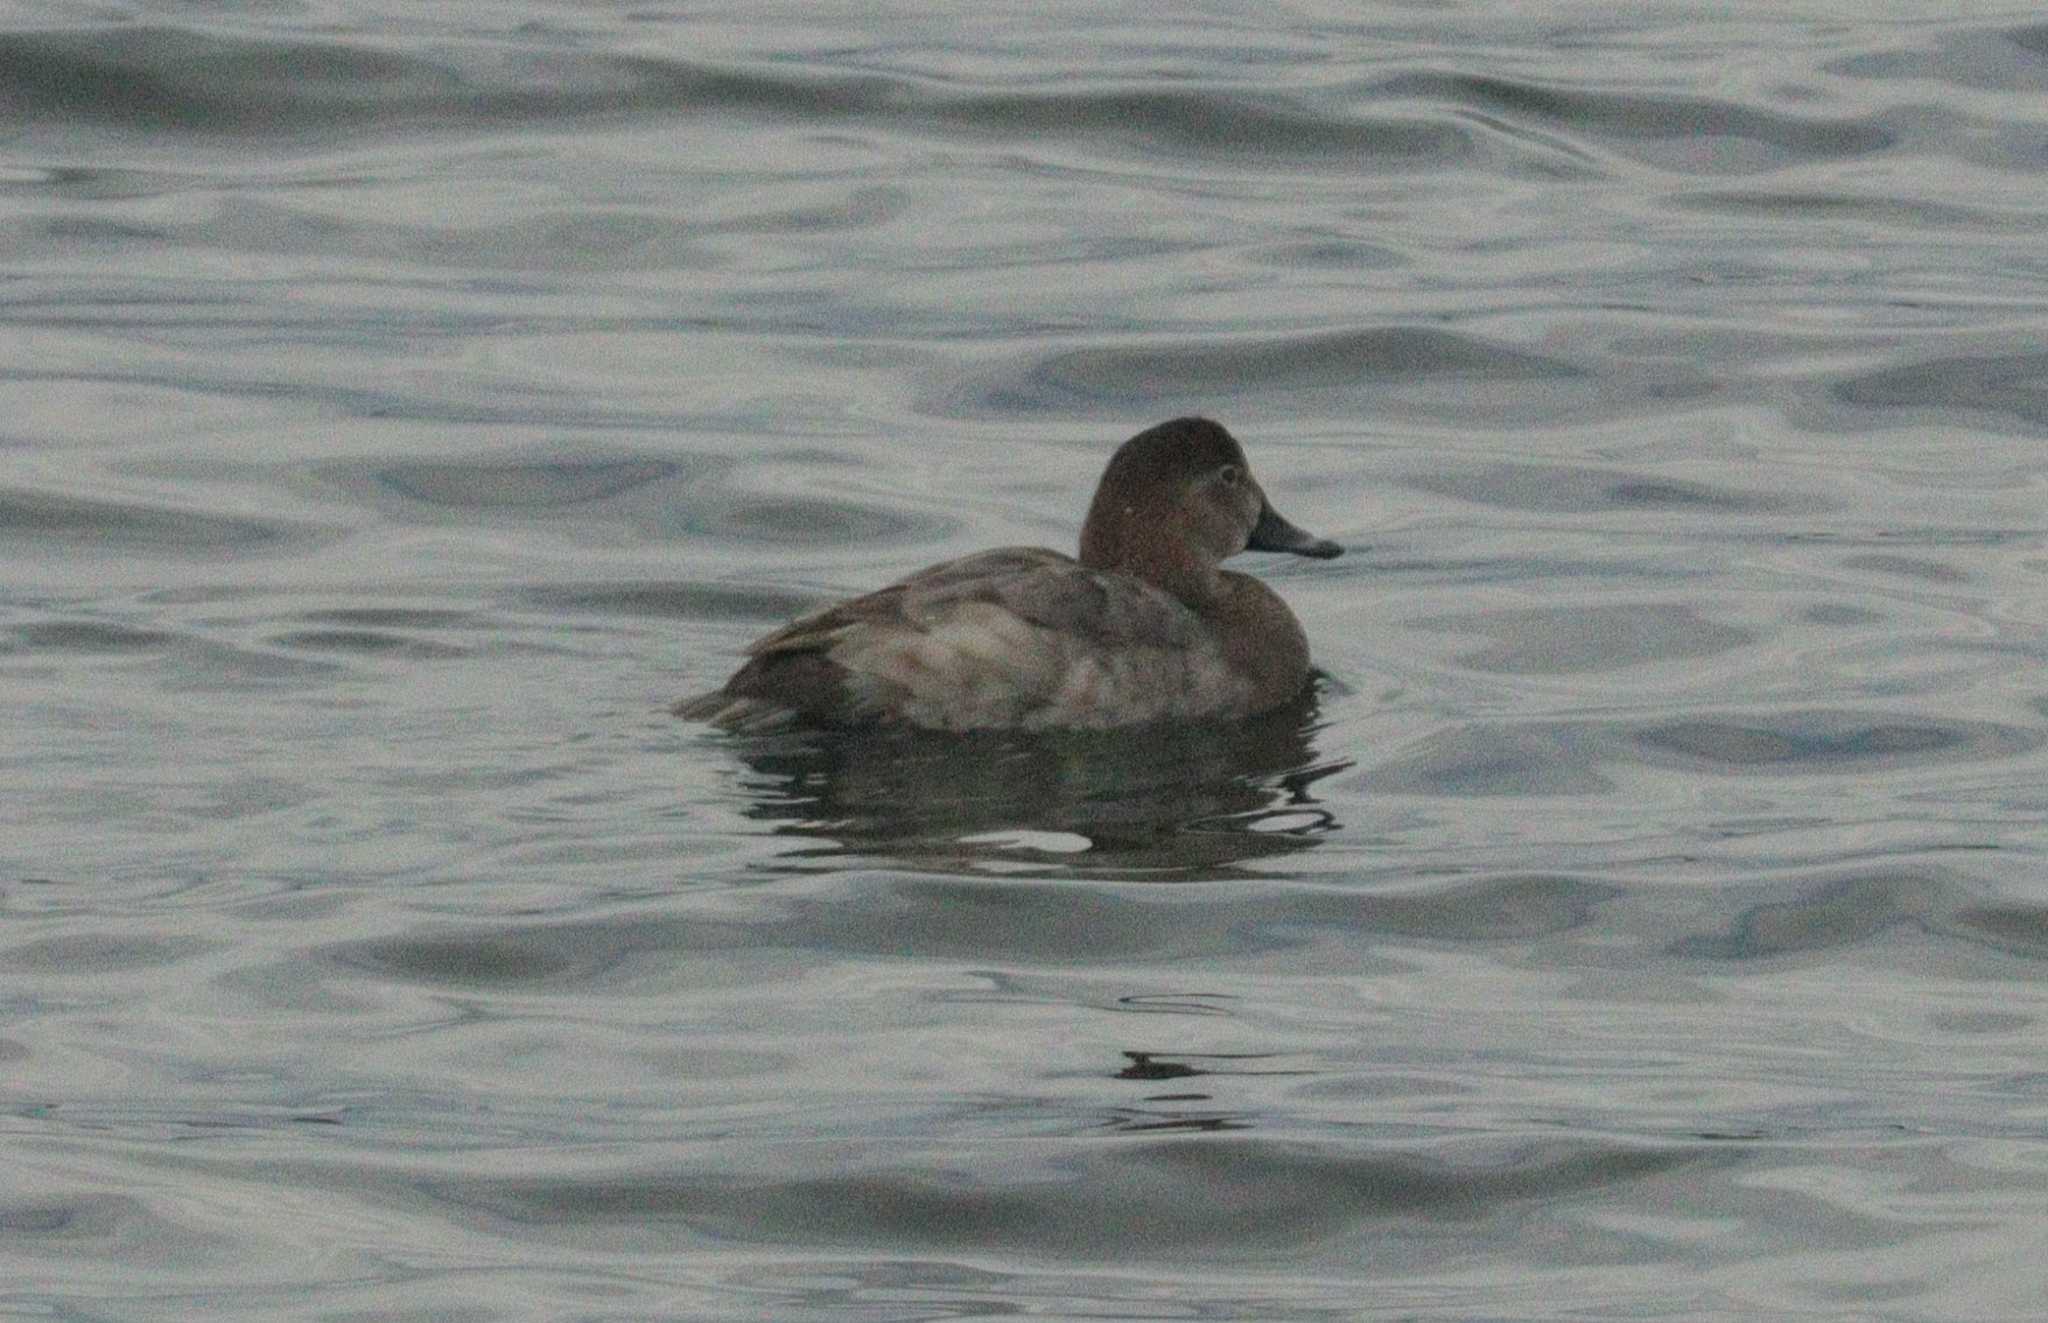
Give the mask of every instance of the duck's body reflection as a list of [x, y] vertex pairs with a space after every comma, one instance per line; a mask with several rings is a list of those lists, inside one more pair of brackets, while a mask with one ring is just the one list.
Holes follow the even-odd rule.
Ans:
[[1309, 848], [1337, 825], [1311, 795], [1314, 782], [1350, 764], [1321, 761], [1312, 740], [1319, 727], [1313, 692], [1249, 721], [1219, 725], [1160, 725], [1113, 732], [979, 732], [962, 735], [899, 729], [860, 731], [803, 730], [739, 740], [730, 746], [743, 762], [747, 815], [818, 843], [790, 859], [878, 856], [913, 866], [1074, 875], [1192, 879], [1228, 875], [1237, 866]]

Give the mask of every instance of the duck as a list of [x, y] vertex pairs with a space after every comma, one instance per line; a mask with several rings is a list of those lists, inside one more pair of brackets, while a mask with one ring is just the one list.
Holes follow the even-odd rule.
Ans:
[[938, 731], [1108, 729], [1152, 724], [1241, 721], [1301, 697], [1313, 677], [1305, 630], [1282, 598], [1258, 577], [1222, 569], [1222, 562], [1248, 549], [1329, 560], [1343, 553], [1340, 544], [1312, 535], [1278, 514], [1254, 478], [1239, 441], [1215, 420], [1183, 416], [1140, 431], [1113, 452], [1088, 508], [1075, 557], [1040, 547], [999, 547], [939, 563], [882, 588], [808, 614], [750, 644], [744, 664], [717, 690], [675, 704], [674, 714], [737, 733], [762, 733], [797, 725], [833, 728], [911, 727]]

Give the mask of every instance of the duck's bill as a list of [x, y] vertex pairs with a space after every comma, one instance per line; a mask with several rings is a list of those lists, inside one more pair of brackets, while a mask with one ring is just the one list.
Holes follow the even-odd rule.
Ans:
[[1248, 550], [1286, 553], [1321, 559], [1333, 558], [1342, 554], [1343, 548], [1337, 543], [1316, 537], [1283, 518], [1268, 505], [1263, 508], [1247, 544]]

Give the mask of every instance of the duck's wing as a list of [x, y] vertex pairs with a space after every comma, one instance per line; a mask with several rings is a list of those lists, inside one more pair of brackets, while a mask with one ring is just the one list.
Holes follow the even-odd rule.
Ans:
[[1185, 647], [1202, 631], [1194, 614], [1168, 594], [1125, 576], [1105, 576], [1063, 555], [1036, 547], [995, 548], [934, 565], [890, 586], [801, 618], [751, 644], [749, 655], [827, 649], [853, 628], [911, 629], [927, 634], [956, 624], [963, 614], [980, 617], [972, 608], [992, 608], [1036, 629], [1102, 646]]
[[897, 720], [957, 729], [1041, 724], [1112, 725], [1171, 713], [1192, 668], [1215, 657], [1215, 642], [1196, 615], [1173, 597], [1132, 578], [1099, 574], [1060, 554], [1038, 548], [1000, 548], [934, 566], [886, 588], [827, 608], [763, 637], [748, 649], [751, 659], [721, 691], [678, 710], [727, 725], [762, 726], [769, 708], [839, 724]]

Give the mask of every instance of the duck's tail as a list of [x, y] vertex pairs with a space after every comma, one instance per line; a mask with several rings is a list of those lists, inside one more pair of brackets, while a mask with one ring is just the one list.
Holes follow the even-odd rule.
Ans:
[[738, 734], [765, 734], [780, 731], [798, 723], [802, 715], [792, 707], [758, 697], [739, 695], [721, 689], [677, 702], [670, 710], [675, 716], [688, 720], [701, 721], [726, 731]]

